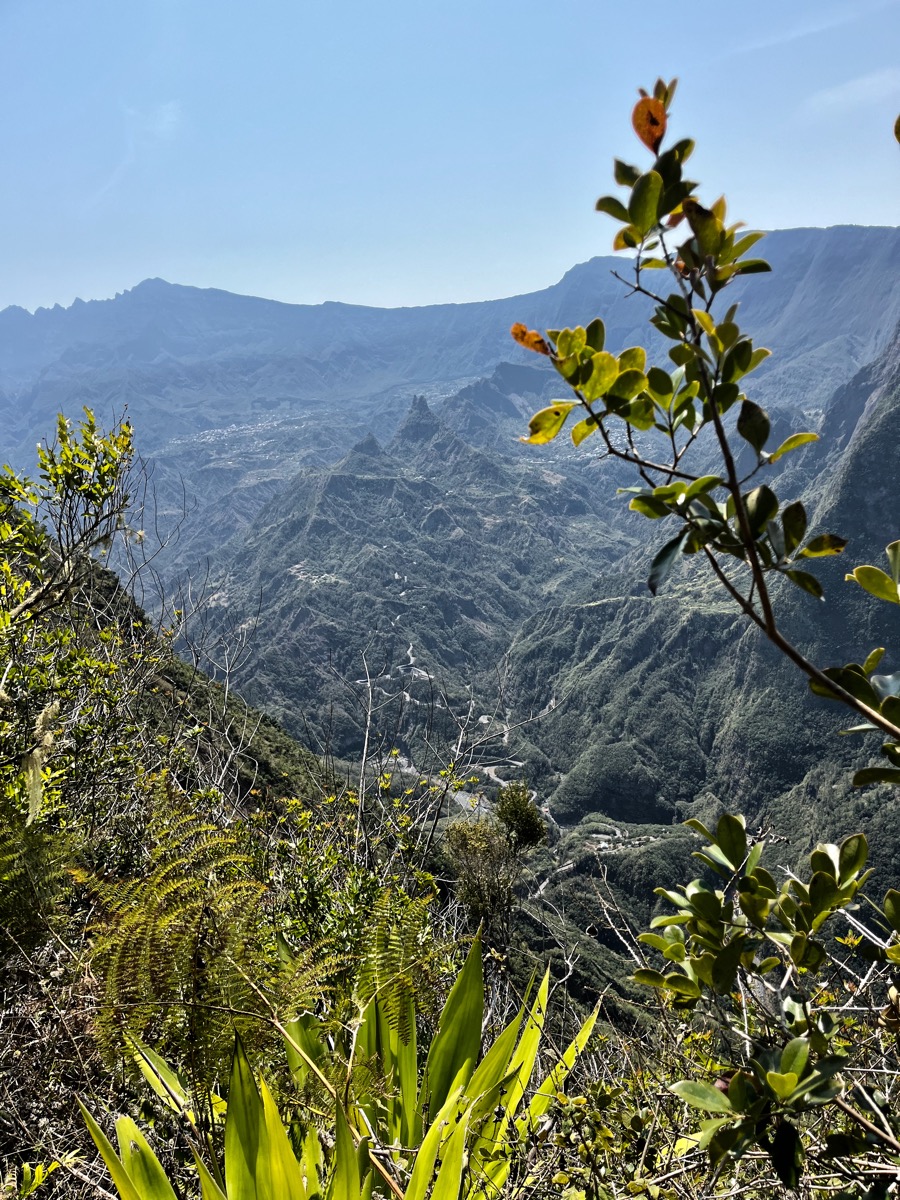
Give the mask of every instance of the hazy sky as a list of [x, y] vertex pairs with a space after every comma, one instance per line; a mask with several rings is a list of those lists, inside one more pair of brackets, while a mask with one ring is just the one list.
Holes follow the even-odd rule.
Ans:
[[709, 201], [724, 190], [734, 215], [757, 227], [900, 222], [900, 151], [890, 133], [900, 106], [900, 0], [755, 0], [753, 4], [503, 0], [241, 0], [0, 0], [0, 164], [0, 304], [42, 305], [112, 295], [150, 276], [307, 303], [330, 299], [384, 305], [491, 298], [546, 287], [575, 263], [609, 250], [614, 223], [592, 212], [594, 199], [610, 189], [612, 156], [647, 160], [628, 123], [637, 88], [662, 75], [680, 77], [672, 130], [698, 139], [693, 171]]

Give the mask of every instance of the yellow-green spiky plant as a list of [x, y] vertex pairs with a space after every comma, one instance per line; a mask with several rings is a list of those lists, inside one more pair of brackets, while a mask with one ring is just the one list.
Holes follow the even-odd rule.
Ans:
[[[334, 1116], [325, 1127], [311, 1128], [293, 1145], [264, 1080], [255, 1080], [240, 1042], [235, 1050], [225, 1125], [224, 1164], [206, 1163], [195, 1144], [202, 1200], [368, 1200], [374, 1190], [398, 1200], [458, 1200], [463, 1197], [523, 1194], [530, 1186], [527, 1166], [512, 1186], [511, 1173], [517, 1151], [540, 1122], [589, 1039], [597, 1014], [592, 1014], [537, 1089], [532, 1084], [540, 1048], [549, 989], [549, 973], [545, 975], [532, 1006], [525, 1005], [482, 1055], [484, 988], [480, 939], [476, 940], [444, 1004], [437, 1031], [421, 1063], [412, 1015], [406, 1041], [390, 1024], [378, 995], [371, 999], [350, 1031], [352, 1050], [343, 1067], [346, 1086], [336, 1086], [328, 1063], [329, 1045], [318, 1040], [315, 1021], [286, 1022], [282, 1029], [301, 1083], [304, 1072], [314, 1072], [331, 1098]], [[87, 1111], [84, 1116], [123, 1200], [174, 1200], [174, 1191], [144, 1137], [129, 1118], [116, 1122], [120, 1148], [118, 1155]], [[358, 1054], [378, 1061], [382, 1079], [391, 1082], [386, 1094], [375, 1096], [354, 1089], [354, 1059]]]

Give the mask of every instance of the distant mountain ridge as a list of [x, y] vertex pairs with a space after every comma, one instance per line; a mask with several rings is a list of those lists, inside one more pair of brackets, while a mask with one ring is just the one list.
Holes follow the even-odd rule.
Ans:
[[[196, 359], [227, 358], [256, 351], [278, 356], [286, 353], [326, 360], [347, 344], [382, 349], [383, 359], [395, 346], [426, 335], [442, 354], [455, 350], [458, 375], [489, 369], [498, 350], [509, 348], [506, 339], [511, 320], [556, 326], [585, 319], [584, 303], [610, 310], [622, 296], [622, 285], [611, 277], [613, 270], [627, 276], [629, 260], [611, 256], [594, 258], [569, 270], [558, 283], [536, 292], [494, 300], [415, 307], [381, 308], [330, 301], [315, 305], [294, 304], [148, 279], [110, 300], [76, 301], [69, 307], [38, 308], [33, 314], [15, 305], [0, 311], [0, 379], [5, 384], [30, 378], [65, 356], [100, 346], [115, 347], [119, 354], [147, 364], [168, 351]], [[807, 315], [797, 332], [811, 345], [824, 320], [827, 335], [842, 326], [870, 359], [895, 325], [900, 289], [896, 276], [900, 260], [900, 230], [890, 227], [837, 226], [826, 229], [794, 229], [770, 233], [763, 244], [782, 292], [774, 304], [760, 292], [758, 280], [745, 297], [746, 284], [735, 285], [731, 294], [746, 302], [745, 317], [757, 336], [764, 338], [784, 319]], [[812, 307], [800, 304], [797, 290], [814, 288], [827, 296], [837, 278], [841, 281], [840, 293]], [[617, 310], [610, 327], [621, 335], [639, 325]], [[884, 314], [874, 325], [864, 319], [866, 312]]]
[[[573, 267], [557, 284], [530, 294], [474, 303], [383, 309], [336, 303], [296, 305], [149, 280], [114, 298], [28, 312], [14, 307], [0, 311], [0, 412], [13, 436], [30, 444], [34, 430], [58, 409], [93, 404], [104, 418], [127, 403], [144, 448], [155, 448], [172, 435], [222, 428], [270, 413], [287, 417], [309, 408], [377, 405], [389, 394], [475, 379], [517, 354], [507, 332], [514, 321], [554, 328], [604, 315], [613, 349], [645, 339], [646, 306], [611, 275], [615, 269], [627, 276], [628, 260], [606, 256]], [[820, 406], [824, 398], [804, 385], [811, 371], [824, 373], [831, 388], [876, 356], [900, 317], [900, 229], [839, 227], [773, 232], [762, 245], [774, 268], [772, 276], [733, 286], [733, 298], [743, 301], [745, 326], [777, 353], [771, 369], [760, 377], [769, 402]]]

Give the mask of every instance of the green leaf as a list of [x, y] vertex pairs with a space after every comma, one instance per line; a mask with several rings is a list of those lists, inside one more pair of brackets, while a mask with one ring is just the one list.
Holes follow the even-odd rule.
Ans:
[[783, 1121], [777, 1127], [771, 1144], [770, 1157], [775, 1171], [785, 1188], [792, 1192], [797, 1190], [801, 1177], [804, 1154], [802, 1141], [797, 1130], [790, 1122]]
[[727, 1095], [709, 1083], [695, 1080], [684, 1080], [671, 1085], [669, 1090], [689, 1105], [709, 1112], [726, 1113], [733, 1113], [733, 1107]]
[[651, 933], [643, 933], [638, 936], [638, 941], [651, 946], [663, 953], [668, 948], [670, 943], [663, 937], [659, 935]]
[[750, 850], [744, 868], [746, 875], [751, 875], [755, 872], [761, 858], [764, 847], [764, 842], [756, 842]]
[[442, 1148], [441, 1164], [429, 1200], [457, 1200], [462, 1182], [464, 1167], [464, 1154], [469, 1120], [467, 1112], [458, 1121], [452, 1133]]
[[773, 555], [776, 562], [783, 562], [787, 556], [787, 552], [782, 529], [777, 521], [771, 521], [767, 523], [766, 531]]
[[819, 914], [831, 909], [839, 902], [840, 896], [836, 881], [831, 874], [821, 871], [816, 871], [811, 878], [808, 889], [810, 904], [814, 913]]
[[868, 844], [865, 835], [860, 832], [849, 836], [842, 841], [839, 848], [839, 882], [841, 886], [849, 882], [865, 865], [868, 855]]
[[667, 372], [658, 367], [653, 366], [647, 372], [649, 388], [658, 396], [663, 398], [672, 396], [674, 391], [674, 386], [671, 378]]
[[705, 333], [710, 337], [715, 336], [715, 322], [709, 313], [703, 309], [693, 309], [692, 312], [695, 319]]
[[622, 186], [632, 187], [636, 183], [640, 176], [640, 172], [638, 168], [626, 163], [621, 160], [614, 159], [614, 176], [616, 183]]
[[468, 1099], [475, 1100], [495, 1087], [507, 1073], [516, 1044], [524, 1015], [523, 1006], [497, 1038], [473, 1073], [465, 1088], [465, 1094]]
[[744, 499], [751, 530], [756, 537], [764, 530], [767, 523], [774, 519], [778, 511], [779, 503], [777, 497], [771, 489], [765, 485], [761, 485], [745, 495]]
[[122, 1160], [142, 1200], [177, 1200], [176, 1194], [168, 1180], [162, 1167], [143, 1135], [133, 1120], [127, 1117], [120, 1117], [115, 1124]]
[[642, 236], [639, 230], [631, 224], [620, 229], [616, 235], [613, 242], [613, 249], [617, 251], [625, 249], [636, 249], [642, 240]]
[[900, 539], [890, 543], [886, 548], [886, 553], [891, 569], [891, 574], [895, 584], [900, 584]]
[[767, 414], [762, 408], [748, 400], [743, 400], [737, 421], [737, 431], [756, 450], [757, 454], [761, 452], [768, 438], [770, 430], [770, 422]]
[[839, 873], [839, 854], [838, 847], [833, 844], [820, 844], [810, 853], [810, 866], [814, 872], [825, 872], [836, 884]]
[[[263, 1122], [258, 1173], [263, 1176], [270, 1189], [269, 1195], [280, 1200], [306, 1200], [306, 1192], [301, 1171], [272, 1095], [264, 1080], [259, 1083], [263, 1107]], [[339, 1104], [336, 1109], [336, 1125], [337, 1151], [335, 1162], [335, 1175], [340, 1168], [341, 1152], [342, 1122], [346, 1132], [346, 1123], [342, 1109]], [[360, 1200], [355, 1158], [352, 1170], [357, 1184], [354, 1194], [352, 1188], [342, 1196], [336, 1187], [332, 1193], [334, 1200]], [[352, 1138], [349, 1145], [352, 1153]], [[349, 1139], [349, 1131], [344, 1135]]]
[[618, 358], [618, 368], [621, 373], [627, 370], [636, 370], [643, 373], [646, 365], [646, 351], [641, 347], [632, 347], [623, 351]]
[[720, 476], [708, 475], [699, 478], [692, 482], [687, 488], [683, 494], [683, 502], [686, 503], [699, 496], [704, 495], [714, 488], [724, 485]]
[[748, 259], [739, 264], [737, 274], [750, 274], [770, 272], [772, 269], [770, 264], [764, 260], [760, 259]]
[[846, 581], [854, 581], [875, 597], [895, 604], [900, 603], [900, 595], [898, 595], [898, 584], [882, 570], [870, 565], [863, 565], [855, 568], [853, 572], [845, 576]]
[[791, 1071], [783, 1073], [772, 1071], [766, 1071], [766, 1081], [779, 1100], [785, 1101], [796, 1089], [799, 1081], [797, 1074]]
[[[880, 704], [880, 698], [873, 685], [862, 672], [858, 665], [853, 664], [842, 668], [827, 668], [822, 674], [868, 706], [877, 709]], [[827, 686], [814, 679], [809, 683], [810, 691], [827, 699], [835, 699], [834, 694], [828, 690]]]
[[77, 1102], [90, 1134], [100, 1153], [122, 1200], [146, 1200], [140, 1194], [110, 1142], [100, 1127], [78, 1098]]
[[603, 350], [594, 353], [589, 360], [590, 374], [580, 387], [586, 400], [593, 402], [607, 393], [616, 381], [619, 374], [619, 364], [615, 356]]
[[791, 569], [783, 572], [794, 584], [818, 599], [822, 600], [824, 596], [822, 585], [816, 577], [804, 571]]
[[740, 962], [740, 958], [745, 947], [746, 937], [737, 935], [728, 945], [715, 956], [715, 960], [712, 966], [711, 980], [714, 990], [721, 995], [726, 995], [734, 989], [737, 970]]
[[610, 388], [611, 394], [618, 398], [625, 399], [631, 399], [638, 395], [647, 385], [647, 377], [641, 370], [629, 369], [621, 373]]
[[640, 513], [650, 519], [660, 519], [672, 515], [671, 510], [665, 502], [650, 494], [635, 496], [629, 503], [629, 509]]
[[692, 979], [687, 976], [677, 972], [673, 972], [665, 976], [665, 984], [667, 988], [679, 995], [684, 996], [690, 999], [698, 999], [701, 994], [701, 990], [698, 984]]
[[221, 1189], [200, 1156], [196, 1147], [191, 1142], [191, 1149], [194, 1159], [196, 1168], [200, 1179], [202, 1200], [227, 1200], [227, 1196]]
[[837, 535], [831, 534], [822, 534], [811, 540], [800, 552], [800, 557], [820, 557], [836, 555], [842, 553], [847, 544], [847, 540]]
[[754, 245], [766, 235], [761, 232], [751, 232], [746, 234], [736, 242], [734, 244], [729, 255], [731, 261], [735, 261], [748, 251]]
[[720, 412], [725, 413], [741, 396], [740, 389], [736, 383], [722, 383], [715, 386], [712, 391], [711, 398], [714, 404]]
[[252, 1072], [240, 1039], [236, 1039], [228, 1098], [228, 1105], [225, 1129], [225, 1176], [226, 1190], [229, 1200], [258, 1200], [257, 1187], [257, 1165], [263, 1133], [263, 1107]]
[[416, 1155], [415, 1164], [405, 1194], [405, 1200], [424, 1200], [429, 1194], [438, 1153], [442, 1143], [448, 1135], [448, 1129], [454, 1116], [458, 1115], [462, 1091], [462, 1087], [456, 1087], [449, 1096], [443, 1107], [434, 1117]]
[[617, 198], [612, 196], [602, 196], [596, 201], [595, 210], [611, 216], [615, 219], [627, 223], [630, 221], [628, 208]]
[[884, 898], [883, 904], [883, 908], [885, 915], [891, 926], [896, 932], [900, 932], [900, 892], [895, 889], [889, 889]]
[[657, 553], [653, 560], [648, 578], [648, 588], [655, 596], [668, 577], [682, 549], [686, 537], [686, 533], [681, 533], [664, 545]]
[[480, 1049], [484, 999], [481, 940], [480, 935], [474, 940], [464, 965], [452, 986], [440, 1018], [438, 1030], [428, 1053], [421, 1095], [431, 1113], [439, 1111], [452, 1089], [458, 1085], [465, 1086], [471, 1076]]
[[596, 418], [592, 416], [588, 416], [574, 425], [571, 430], [571, 436], [573, 443], [577, 448], [585, 439], [595, 433], [599, 427], [599, 423]]
[[867, 675], [871, 675], [880, 663], [886, 650], [883, 646], [872, 650], [866, 659], [863, 665], [863, 672]]
[[708, 865], [722, 877], [729, 878], [735, 871], [729, 860], [717, 845], [713, 844], [698, 851], [693, 852], [692, 856]]
[[634, 972], [632, 979], [638, 984], [662, 989], [666, 987], [666, 978], [661, 972], [647, 968], [641, 968]]
[[538, 1122], [550, 1106], [553, 1099], [588, 1042], [599, 1015], [598, 1006], [585, 1021], [559, 1061], [542, 1083], [532, 1098], [527, 1112], [515, 1122], [519, 1135], [523, 1138], [537, 1128]]
[[718, 821], [716, 833], [716, 841], [731, 865], [736, 869], [740, 867], [747, 855], [747, 843], [744, 818], [728, 813], [724, 813]]
[[818, 434], [811, 432], [801, 432], [789, 436], [773, 453], [768, 456], [768, 462], [774, 463], [787, 454], [806, 444], [819, 440]]
[[510, 1064], [510, 1071], [516, 1073], [515, 1081], [505, 1096], [506, 1116], [512, 1118], [529, 1085], [536, 1061], [545, 1020], [550, 981], [550, 972], [548, 967], [529, 1015], [518, 1046]]
[[781, 520], [785, 543], [786, 552], [789, 556], [802, 541], [805, 535], [807, 526], [807, 516], [802, 502], [796, 501], [790, 504], [783, 510]]
[[558, 357], [565, 358], [580, 354], [587, 344], [587, 333], [583, 327], [578, 326], [573, 329], [566, 328], [561, 331], [556, 341]]
[[655, 423], [655, 411], [652, 399], [646, 396], [638, 396], [630, 401], [620, 414], [633, 427], [640, 430], [647, 430], [653, 427]]
[[599, 317], [592, 320], [586, 328], [586, 345], [596, 352], [603, 351], [605, 342], [605, 328], [604, 323]]
[[853, 786], [858, 787], [868, 786], [879, 783], [887, 783], [895, 786], [900, 785], [900, 768], [865, 768], [855, 773], [853, 777]]
[[576, 402], [557, 401], [550, 406], [541, 410], [532, 417], [529, 423], [529, 436], [519, 438], [520, 441], [533, 444], [545, 444], [553, 440], [560, 432], [571, 410], [576, 406]]
[[693, 818], [689, 818], [684, 821], [684, 825], [701, 835], [710, 843], [715, 842], [715, 837], [710, 831], [699, 819]]
[[656, 225], [659, 203], [663, 188], [662, 177], [655, 171], [650, 171], [639, 178], [634, 185], [629, 202], [626, 219], [630, 219], [633, 226], [644, 236]]
[[189, 1115], [193, 1121], [193, 1114], [187, 1086], [182, 1078], [154, 1051], [135, 1036], [126, 1033], [126, 1041], [134, 1049], [134, 1059], [145, 1079], [157, 1095], [166, 1103], [169, 1108], [181, 1115]]
[[[352, 1136], [342, 1106], [338, 1104], [335, 1111], [335, 1142], [331, 1173], [326, 1191], [326, 1200], [360, 1200], [359, 1171]], [[271, 1200], [289, 1200], [294, 1200], [294, 1194], [272, 1190]], [[258, 1200], [269, 1200], [268, 1196], [260, 1196]]]

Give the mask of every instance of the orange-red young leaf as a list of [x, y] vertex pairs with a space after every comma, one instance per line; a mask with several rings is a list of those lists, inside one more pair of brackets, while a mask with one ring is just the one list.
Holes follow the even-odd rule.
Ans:
[[635, 106], [632, 116], [632, 121], [634, 129], [642, 143], [655, 154], [658, 153], [659, 147], [665, 134], [667, 125], [667, 118], [664, 104], [659, 99], [648, 97], [642, 97]]
[[550, 348], [542, 336], [537, 331], [529, 330], [523, 323], [515, 323], [511, 328], [510, 333], [517, 342], [528, 349], [547, 356], [551, 354]]

